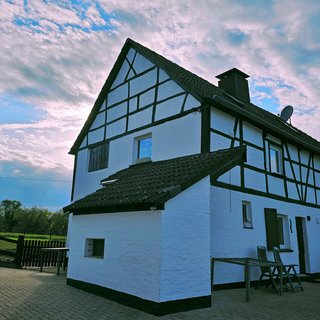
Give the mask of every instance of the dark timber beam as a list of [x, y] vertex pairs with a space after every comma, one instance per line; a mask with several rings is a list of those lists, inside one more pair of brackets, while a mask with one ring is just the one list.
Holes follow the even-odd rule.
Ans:
[[210, 152], [210, 129], [211, 123], [210, 119], [211, 113], [211, 107], [208, 105], [203, 105], [201, 109], [201, 153], [205, 153]]

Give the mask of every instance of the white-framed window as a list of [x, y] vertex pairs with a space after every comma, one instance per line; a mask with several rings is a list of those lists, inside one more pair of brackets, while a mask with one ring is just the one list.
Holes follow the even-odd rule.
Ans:
[[269, 172], [282, 174], [283, 172], [283, 160], [282, 151], [281, 147], [275, 144], [271, 143], [269, 143], [269, 170], [271, 171]]
[[287, 215], [279, 214], [278, 213], [277, 218], [278, 234], [279, 248], [282, 249], [291, 249], [290, 235], [289, 226], [289, 220]]
[[105, 239], [101, 238], [87, 238], [85, 242], [85, 257], [102, 258], [104, 258], [105, 244]]
[[242, 214], [243, 228], [253, 228], [252, 213], [251, 202], [247, 201], [242, 201]]
[[108, 167], [108, 165], [109, 143], [104, 142], [93, 146], [89, 148], [89, 158], [88, 171], [90, 172], [100, 170]]
[[135, 162], [140, 160], [143, 159], [150, 159], [151, 161], [152, 153], [152, 136], [151, 134], [148, 134], [135, 138], [134, 149], [134, 160]]
[[290, 226], [291, 222], [287, 215], [279, 213], [276, 208], [265, 208], [265, 222], [266, 226], [267, 246], [268, 250], [273, 250], [273, 247], [277, 247], [282, 250], [291, 250], [291, 246], [290, 233], [291, 229]]

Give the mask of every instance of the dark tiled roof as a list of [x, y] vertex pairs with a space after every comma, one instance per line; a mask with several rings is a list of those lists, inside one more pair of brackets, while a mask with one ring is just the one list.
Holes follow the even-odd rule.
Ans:
[[[222, 174], [241, 162], [245, 161], [246, 146], [229, 149], [220, 150], [215, 152], [191, 155], [172, 159], [154, 162], [149, 162], [133, 165], [126, 169], [120, 171], [103, 180], [105, 185], [104, 187], [64, 208], [65, 212], [70, 211], [76, 214], [87, 213], [148, 210], [152, 207], [162, 208], [163, 204], [168, 200], [206, 176], [211, 175], [211, 179], [215, 179]], [[105, 181], [111, 181], [115, 181], [105, 184]]]
[[126, 43], [128, 43], [141, 54], [158, 66], [166, 71], [171, 78], [173, 79], [186, 90], [194, 94], [197, 98], [201, 100], [204, 98], [211, 98], [213, 94], [218, 94], [221, 90], [206, 80], [187, 70], [173, 62], [167, 59], [155, 52], [132, 40], [133, 39], [128, 39]]
[[90, 127], [102, 103], [105, 98], [106, 94], [114, 79], [128, 50], [132, 47], [148, 59], [166, 71], [171, 78], [201, 101], [211, 105], [217, 105], [226, 110], [226, 112], [232, 112], [243, 117], [248, 120], [264, 128], [269, 132], [285, 138], [289, 141], [294, 142], [302, 146], [320, 153], [320, 142], [296, 128], [287, 124], [277, 116], [253, 104], [249, 104], [245, 105], [208, 81], [181, 67], [153, 51], [128, 38], [115, 64], [101, 91], [87, 120], [70, 151], [71, 155], [76, 152]]
[[240, 114], [246, 118], [258, 123], [264, 127], [287, 138], [313, 150], [320, 152], [320, 142], [298, 129], [286, 123], [279, 117], [253, 104], [246, 104], [240, 103], [234, 98], [222, 90], [211, 83], [185, 69], [170, 61], [153, 51], [130, 39], [126, 42], [128, 42], [139, 52], [163, 69], [186, 90], [192, 93], [198, 98], [212, 105], [215, 102], [222, 104], [226, 111], [229, 109], [236, 114]]

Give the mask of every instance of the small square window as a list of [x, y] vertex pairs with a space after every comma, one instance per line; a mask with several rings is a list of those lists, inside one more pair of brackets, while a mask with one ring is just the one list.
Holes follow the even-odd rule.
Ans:
[[89, 162], [88, 171], [90, 172], [100, 170], [108, 167], [108, 161], [109, 143], [104, 143], [99, 145], [89, 148]]
[[246, 201], [242, 201], [242, 213], [243, 227], [246, 228], [253, 228], [252, 217], [251, 202]]
[[269, 144], [269, 166], [270, 172], [277, 173], [282, 173], [282, 152], [281, 148], [273, 144]]
[[104, 258], [105, 240], [106, 239], [86, 239], [85, 250], [85, 256], [87, 257]]
[[135, 152], [134, 160], [147, 159], [151, 159], [152, 153], [152, 137], [149, 133], [149, 135], [145, 135], [137, 138], [135, 140]]

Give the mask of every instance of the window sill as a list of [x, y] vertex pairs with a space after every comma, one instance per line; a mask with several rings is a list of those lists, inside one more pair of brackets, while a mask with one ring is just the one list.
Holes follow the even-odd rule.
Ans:
[[243, 226], [243, 229], [254, 229], [254, 227], [250, 226]]
[[86, 258], [100, 259], [104, 259], [104, 257], [102, 256], [83, 256]]
[[282, 252], [294, 252], [294, 250], [292, 249], [287, 248], [283, 248], [281, 249], [280, 247], [279, 251]]
[[139, 158], [134, 161], [134, 164], [140, 164], [153, 161], [151, 159], [151, 157], [142, 157], [144, 158]]
[[108, 166], [106, 167], [95, 169], [93, 169], [89, 170], [89, 168], [87, 172], [90, 173], [91, 173], [106, 169], [108, 168]]
[[270, 172], [270, 175], [275, 176], [273, 177], [283, 178], [286, 176], [282, 173], [274, 172]]

